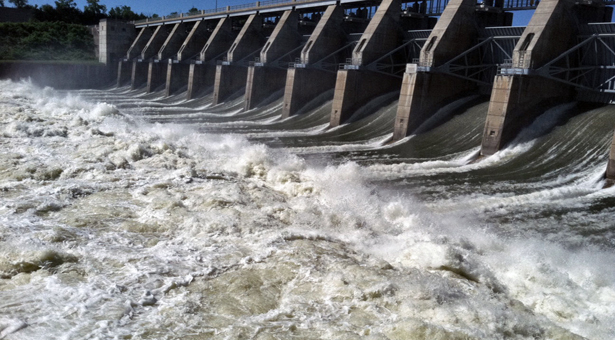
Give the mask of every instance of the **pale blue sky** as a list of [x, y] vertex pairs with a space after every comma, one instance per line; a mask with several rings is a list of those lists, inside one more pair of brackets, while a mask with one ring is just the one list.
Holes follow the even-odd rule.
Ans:
[[[108, 9], [113, 7], [126, 5], [130, 6], [133, 11], [138, 13], [142, 13], [150, 16], [155, 13], [162, 16], [174, 12], [186, 12], [194, 6], [199, 9], [212, 9], [216, 7], [216, 0], [176, 0], [168, 1], [136, 0], [124, 1], [116, 0], [101, 0], [100, 3], [106, 5]], [[513, 24], [516, 26], [522, 26], [526, 25], [530, 18], [533, 11], [520, 11], [514, 13], [514, 20]], [[257, 0], [218, 0], [218, 7], [228, 6], [249, 3]], [[29, 4], [33, 5], [54, 4], [54, 0], [29, 0]], [[76, 0], [78, 7], [82, 9], [87, 4], [86, 0]]]

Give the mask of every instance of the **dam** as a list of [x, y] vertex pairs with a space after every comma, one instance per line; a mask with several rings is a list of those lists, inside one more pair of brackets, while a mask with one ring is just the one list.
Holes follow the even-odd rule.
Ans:
[[[610, 105], [611, 23], [599, 13], [610, 14], [600, 4], [540, 2], [345, 2], [261, 2], [129, 23], [108, 20], [101, 23], [101, 56], [118, 77], [101, 87], [68, 87], [69, 66], [59, 65], [43, 86], [35, 81], [45, 65], [31, 71], [32, 81], [0, 79], [0, 339], [37, 340], [41, 338], [110, 339], [510, 339], [577, 339], [610, 340], [615, 332], [615, 187], [608, 187], [605, 172], [613, 142], [615, 106]], [[534, 8], [540, 18], [521, 28], [509, 24], [515, 8]], [[566, 40], [567, 29], [574, 30], [573, 40]]]
[[[214, 104], [219, 104], [241, 91], [245, 97], [244, 110], [252, 109], [283, 89], [283, 118], [298, 114], [311, 99], [328, 91], [335, 91], [329, 120], [331, 129], [344, 123], [371, 100], [387, 93], [399, 91], [399, 101], [392, 139], [393, 143], [413, 134], [442, 107], [470, 94], [491, 95], [482, 141], [481, 157], [492, 155], [510, 142], [545, 109], [558, 102], [574, 100], [608, 104], [614, 101], [613, 42], [612, 8], [609, 1], [484, 1], [480, 3], [471, 0], [406, 2], [399, 0], [386, 0], [381, 2], [345, 1], [265, 1], [201, 12], [139, 21], [135, 23], [136, 35], [118, 66], [117, 86], [129, 83], [133, 89], [145, 86], [147, 92], [163, 91], [167, 96], [182, 90], [188, 100], [212, 91]], [[527, 27], [511, 27], [514, 11], [536, 9]], [[609, 166], [609, 179], [615, 171]]]

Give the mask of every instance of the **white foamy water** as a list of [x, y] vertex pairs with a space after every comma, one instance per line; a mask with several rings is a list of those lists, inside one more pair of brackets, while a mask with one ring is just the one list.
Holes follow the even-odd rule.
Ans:
[[[591, 248], [572, 250], [534, 238], [506, 238], [489, 233], [482, 215], [471, 217], [439, 212], [435, 203], [426, 204], [402, 191], [383, 191], [371, 184], [375, 170], [349, 162], [336, 166], [313, 167], [289, 151], [250, 143], [244, 136], [200, 133], [188, 125], [146, 124], [109, 104], [88, 102], [73, 94], [63, 95], [25, 83], [0, 82], [0, 339], [386, 339], [611, 339], [615, 333], [615, 257], [612, 252]], [[524, 195], [516, 205], [544, 198]], [[461, 159], [445, 163], [443, 167], [465, 164]], [[492, 197], [506, 205], [512, 198]], [[474, 208], [478, 211], [484, 202], [479, 200]], [[598, 190], [585, 188], [584, 194]]]

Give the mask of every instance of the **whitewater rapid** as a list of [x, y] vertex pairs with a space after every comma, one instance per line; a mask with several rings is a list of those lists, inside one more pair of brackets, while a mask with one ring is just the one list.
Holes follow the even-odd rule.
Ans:
[[[572, 248], [530, 232], [508, 235], [494, 232], [482, 212], [570, 199], [587, 200], [615, 194], [613, 190], [599, 190], [593, 168], [549, 191], [499, 195], [479, 192], [459, 202], [453, 197], [428, 202], [392, 185], [384, 189], [373, 182], [399, 179], [399, 174], [462, 173], [498, 164], [532, 146], [524, 144], [480, 165], [467, 163], [473, 149], [448, 159], [409, 164], [311, 163], [300, 157], [296, 148], [273, 148], [249, 140], [245, 134], [203, 132], [195, 125], [171, 123], [151, 123], [112, 102], [132, 98], [127, 94], [101, 91], [95, 95], [110, 98], [105, 102], [85, 99], [78, 93], [61, 93], [24, 82], [0, 81], [0, 339], [499, 339], [613, 339], [615, 332], [615, 257], [612, 250], [590, 245]], [[139, 106], [155, 105], [144, 100]]]

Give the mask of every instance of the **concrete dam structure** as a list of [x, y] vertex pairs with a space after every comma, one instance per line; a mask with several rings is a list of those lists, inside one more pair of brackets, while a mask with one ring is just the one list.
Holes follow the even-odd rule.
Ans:
[[[374, 99], [399, 92], [392, 142], [429, 129], [425, 124], [443, 107], [469, 95], [490, 96], [488, 112], [484, 124], [480, 155], [484, 157], [492, 155], [512, 141], [521, 131], [547, 109], [561, 103], [575, 101], [608, 104], [615, 103], [615, 24], [611, 22], [613, 1], [585, 0], [491, 0], [411, 1], [393, 0], [371, 1], [268, 1], [136, 22], [136, 36], [118, 65], [117, 85], [144, 88], [146, 92], [163, 91], [166, 96], [184, 92], [188, 100], [212, 93], [214, 106], [239, 95], [244, 95], [244, 110], [251, 110], [277, 95], [282, 96], [282, 118], [297, 115], [315, 98], [329, 91], [333, 94], [329, 127], [335, 127], [351, 121], [358, 111]], [[513, 11], [536, 9], [527, 27], [512, 27]], [[615, 180], [615, 149], [610, 155], [607, 177]]]

